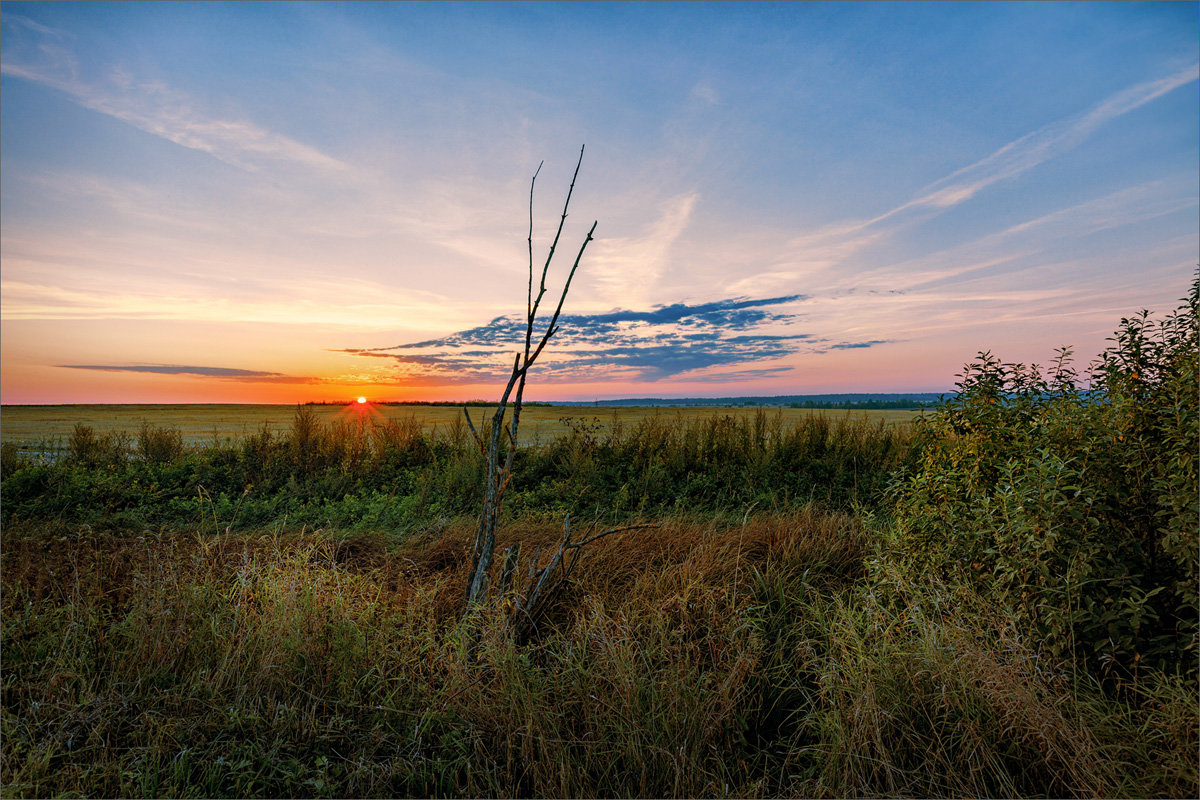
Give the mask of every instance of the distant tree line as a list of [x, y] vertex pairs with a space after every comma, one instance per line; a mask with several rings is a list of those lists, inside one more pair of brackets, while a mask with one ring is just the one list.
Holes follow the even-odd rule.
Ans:
[[[371, 405], [392, 406], [424, 406], [461, 407], [465, 406], [472, 407], [489, 407], [495, 405], [495, 401], [476, 399], [465, 401], [372, 401]], [[315, 406], [340, 406], [352, 404], [352, 401], [308, 401], [302, 405]], [[548, 402], [525, 401], [522, 405], [536, 407], [548, 407], [556, 404]]]
[[869, 400], [847, 401], [808, 400], [801, 402], [793, 402], [786, 405], [790, 408], [823, 409], [844, 409], [913, 410], [925, 408], [934, 408], [938, 401], [907, 398], [887, 400], [873, 399]]

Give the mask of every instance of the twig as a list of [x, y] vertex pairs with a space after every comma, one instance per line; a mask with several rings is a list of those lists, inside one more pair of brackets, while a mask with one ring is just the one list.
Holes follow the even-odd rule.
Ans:
[[576, 543], [565, 545], [569, 548], [580, 548], [600, 539], [613, 534], [635, 530], [654, 528], [659, 528], [661, 524], [653, 523], [645, 523], [620, 527], [606, 531]]
[[467, 407], [463, 406], [463, 412], [467, 423], [471, 433], [480, 449], [481, 453], [485, 451], [484, 443], [475, 426], [471, 418]]

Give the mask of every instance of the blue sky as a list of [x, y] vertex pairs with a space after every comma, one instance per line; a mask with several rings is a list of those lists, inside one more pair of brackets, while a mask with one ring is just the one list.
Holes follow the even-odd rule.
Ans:
[[599, 223], [567, 302], [564, 329], [531, 382], [533, 398], [946, 390], [974, 352], [988, 348], [1007, 360], [1046, 361], [1058, 345], [1071, 344], [1086, 362], [1125, 313], [1174, 308], [1199, 260], [1198, 4], [990, 3], [462, 3], [0, 3], [1, 398], [6, 402], [296, 401], [366, 394], [378, 399], [488, 397], [516, 344], [510, 318], [524, 307], [529, 179], [544, 158], [535, 196], [535, 244], [545, 252], [581, 145], [587, 146], [563, 241], [574, 254], [593, 219]]

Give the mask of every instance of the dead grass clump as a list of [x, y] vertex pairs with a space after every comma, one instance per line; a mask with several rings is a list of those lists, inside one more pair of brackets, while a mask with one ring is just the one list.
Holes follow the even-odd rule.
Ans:
[[1014, 797], [1046, 794], [1063, 797], [1108, 796], [1118, 784], [1118, 770], [1107, 759], [1093, 729], [1094, 721], [1063, 674], [1054, 672], [1002, 617], [944, 613], [931, 616], [920, 606], [885, 607], [859, 592], [849, 598], [812, 606], [812, 639], [819, 655], [805, 664], [816, 689], [808, 732], [817, 734], [810, 748], [819, 754], [821, 768], [794, 788], [798, 794], [865, 794], [869, 795]]

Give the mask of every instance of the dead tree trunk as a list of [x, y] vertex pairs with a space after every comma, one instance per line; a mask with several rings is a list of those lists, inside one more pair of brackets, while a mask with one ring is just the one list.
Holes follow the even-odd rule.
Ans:
[[[503, 505], [504, 496], [512, 475], [512, 463], [517, 448], [520, 416], [528, 372], [558, 329], [557, 323], [572, 280], [587, 246], [592, 241], [597, 222], [593, 223], [575, 258], [562, 289], [557, 305], [547, 327], [534, 344], [534, 328], [540, 305], [546, 293], [546, 279], [560, 239], [583, 154], [582, 147], [556, 233], [543, 266], [536, 297], [534, 293], [533, 224], [533, 205], [534, 189], [541, 164], [531, 179], [528, 248], [529, 256], [526, 325], [523, 350], [516, 354], [511, 373], [487, 432], [487, 442], [481, 437], [465, 407], [464, 414], [473, 436], [486, 458], [485, 499], [473, 548], [471, 573], [466, 590], [466, 604], [468, 608], [485, 602], [488, 597], [488, 576], [493, 560], [496, 541], [496, 531]], [[516, 563], [514, 552], [505, 575], [510, 578]], [[511, 419], [505, 425], [511, 401]]]

